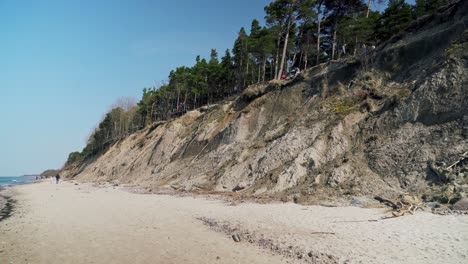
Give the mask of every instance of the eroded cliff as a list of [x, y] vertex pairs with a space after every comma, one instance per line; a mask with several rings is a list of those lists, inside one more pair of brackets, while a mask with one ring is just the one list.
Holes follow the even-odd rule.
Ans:
[[305, 202], [350, 200], [356, 197], [378, 195], [392, 196], [402, 193], [413, 193], [427, 200], [454, 201], [464, 196], [468, 189], [468, 161], [461, 156], [468, 151], [468, 58], [467, 1], [463, 1], [413, 23], [405, 33], [393, 38], [382, 46], [359, 57], [323, 64], [305, 71], [293, 81], [277, 82], [250, 87], [235, 99], [189, 112], [182, 117], [166, 122], [156, 123], [116, 143], [100, 156], [64, 170], [66, 176], [85, 181], [124, 183], [152, 190], [168, 188], [181, 191], [236, 192], [259, 199], [268, 198]]

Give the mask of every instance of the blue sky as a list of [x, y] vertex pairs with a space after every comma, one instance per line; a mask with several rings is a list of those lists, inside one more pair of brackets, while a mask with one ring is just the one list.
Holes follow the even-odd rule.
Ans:
[[27, 0], [0, 1], [0, 114], [0, 175], [18, 175], [26, 173], [37, 173], [50, 168], [58, 168], [62, 166], [69, 152], [82, 149], [90, 132], [117, 98], [127, 96], [139, 99], [143, 88], [155, 85], [166, 79], [170, 70], [182, 65], [192, 65], [197, 54], [208, 57], [211, 48], [216, 48], [219, 54], [223, 54], [225, 49], [231, 47], [241, 26], [248, 28], [253, 17], [263, 21], [264, 13], [263, 8], [270, 0], [242, 0], [230, 1], [208, 0], [174, 0], [170, 1], [146, 0], [82, 0], [78, 1], [54, 0], [41, 1]]
[[249, 27], [251, 19], [263, 19], [263, 8], [269, 0], [242, 0], [230, 1], [202, 0], [196, 1], [184, 0], [160, 1], [154, 0], [102, 1], [92, 0], [70, 1], [61, 0], [33, 1], [16, 0], [12, 1], [0, 1], [0, 109], [1, 116], [0, 131], [0, 175], [15, 175], [40, 172], [45, 169], [61, 167], [69, 152], [82, 149], [91, 130], [118, 97], [129, 96], [139, 99], [143, 89], [165, 80], [170, 70], [181, 65], [192, 65], [197, 54], [208, 57], [211, 48], [215, 48], [223, 55], [225, 48], [230, 48], [241, 26]]

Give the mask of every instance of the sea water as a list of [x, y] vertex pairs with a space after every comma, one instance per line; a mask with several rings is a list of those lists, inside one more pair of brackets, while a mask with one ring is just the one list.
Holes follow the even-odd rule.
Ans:
[[9, 186], [27, 183], [31, 182], [35, 180], [35, 177], [25, 176], [0, 176], [0, 186]]

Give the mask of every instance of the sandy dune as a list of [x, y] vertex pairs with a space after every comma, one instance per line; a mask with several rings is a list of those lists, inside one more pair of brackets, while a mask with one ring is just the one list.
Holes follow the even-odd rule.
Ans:
[[[367, 220], [379, 220], [384, 215], [382, 210], [351, 207], [345, 208], [330, 208], [289, 204], [273, 204], [265, 205], [246, 203], [236, 206], [230, 206], [218, 201], [199, 198], [134, 194], [110, 187], [97, 188], [87, 184], [74, 185], [66, 182], [60, 185], [45, 183], [26, 185], [15, 187], [17, 194], [16, 214], [0, 223], [0, 263], [208, 263], [432, 263], [468, 263], [468, 216], [442, 216], [419, 212], [415, 215], [373, 222]], [[233, 233], [240, 234], [242, 241], [237, 243], [229, 236]]]

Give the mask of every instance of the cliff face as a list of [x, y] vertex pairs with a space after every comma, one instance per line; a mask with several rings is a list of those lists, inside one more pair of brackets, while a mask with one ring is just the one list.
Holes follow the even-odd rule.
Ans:
[[[445, 195], [449, 199], [464, 195], [468, 183], [465, 160], [459, 155], [468, 151], [468, 60], [467, 1], [462, 1], [433, 15], [417, 21], [404, 34], [395, 37], [383, 46], [359, 58], [319, 65], [309, 70], [291, 82], [272, 82], [267, 85], [252, 86], [236, 99], [190, 112], [179, 118], [167, 122], [157, 123], [122, 140], [94, 160], [66, 169], [64, 174], [84, 181], [115, 182], [132, 184], [150, 189], [165, 188], [194, 191], [240, 191], [246, 195], [258, 197], [294, 198], [304, 202], [322, 199], [333, 199], [364, 195], [388, 195], [406, 192], [416, 193], [428, 199], [438, 199], [437, 195]], [[449, 165], [457, 161], [461, 162], [447, 170], [444, 164]]]

